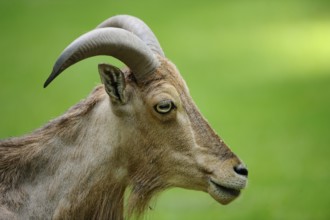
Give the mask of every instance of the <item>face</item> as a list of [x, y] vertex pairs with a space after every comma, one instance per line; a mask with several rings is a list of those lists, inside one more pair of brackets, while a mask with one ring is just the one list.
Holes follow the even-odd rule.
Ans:
[[[139, 82], [134, 85], [131, 82], [126, 89], [128, 100], [125, 108], [130, 110], [131, 120], [135, 120], [139, 123], [131, 123], [131, 134], [134, 134], [135, 139], [134, 146], [129, 147], [131, 155], [130, 161], [137, 161], [134, 167], [138, 167], [140, 165], [150, 167], [148, 172], [153, 173], [170, 187], [180, 187], [208, 192], [214, 199], [223, 204], [227, 204], [238, 196], [247, 183], [247, 170], [238, 158], [226, 145], [213, 130], [200, 113], [193, 101], [189, 93], [187, 86], [174, 65], [164, 59], [162, 64], [155, 73], [143, 82]], [[138, 155], [141, 155], [141, 152], [144, 152], [143, 157], [134, 158]]]

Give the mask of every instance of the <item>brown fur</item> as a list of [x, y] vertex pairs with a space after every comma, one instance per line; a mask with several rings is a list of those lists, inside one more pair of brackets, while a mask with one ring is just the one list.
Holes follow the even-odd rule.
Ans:
[[[0, 219], [22, 219], [22, 214], [34, 219], [108, 219], [119, 220], [132, 216], [140, 217], [147, 210], [150, 200], [158, 193], [170, 187], [180, 187], [210, 192], [209, 178], [223, 178], [225, 185], [230, 183], [245, 185], [244, 181], [232, 174], [234, 165], [241, 162], [220, 139], [201, 115], [191, 98], [186, 85], [173, 64], [165, 59], [160, 58], [162, 65], [151, 75], [143, 81], [136, 82], [134, 77], [127, 69], [125, 72], [127, 84], [125, 91], [128, 98], [128, 104], [124, 105], [112, 103], [103, 86], [98, 86], [87, 99], [82, 101], [70, 109], [62, 116], [50, 122], [42, 128], [26, 136], [0, 141]], [[153, 110], [156, 100], [171, 97], [178, 107], [167, 115], [160, 115]], [[129, 193], [125, 204], [125, 192]], [[229, 197], [225, 202], [233, 200]], [[218, 169], [224, 170], [224, 175]]]

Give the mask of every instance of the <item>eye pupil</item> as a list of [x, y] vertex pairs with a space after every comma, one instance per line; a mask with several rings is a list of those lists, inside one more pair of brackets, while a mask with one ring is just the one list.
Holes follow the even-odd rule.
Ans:
[[165, 100], [163, 101], [162, 101], [155, 106], [155, 109], [158, 113], [163, 114], [170, 112], [173, 108], [174, 106], [173, 102], [169, 100]]
[[164, 110], [168, 109], [172, 106], [169, 104], [165, 104], [157, 106], [160, 108], [158, 109]]

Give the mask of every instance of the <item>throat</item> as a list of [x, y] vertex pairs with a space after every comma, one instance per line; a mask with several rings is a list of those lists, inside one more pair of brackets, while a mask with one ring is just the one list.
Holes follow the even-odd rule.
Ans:
[[122, 220], [124, 217], [124, 197], [126, 185], [122, 183], [113, 183], [110, 181], [105, 179], [100, 181], [92, 186], [87, 186], [91, 189], [86, 192], [81, 186], [75, 191], [71, 192], [69, 197], [69, 201], [66, 201], [60, 204], [55, 213], [54, 219], [107, 219]]

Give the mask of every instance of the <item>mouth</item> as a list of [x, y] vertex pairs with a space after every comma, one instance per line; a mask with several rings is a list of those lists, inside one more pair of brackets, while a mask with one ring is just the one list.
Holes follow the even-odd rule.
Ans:
[[241, 190], [236, 188], [232, 188], [227, 186], [222, 185], [210, 179], [209, 181], [210, 183], [208, 191], [209, 193], [215, 200], [224, 205], [229, 203], [239, 196], [241, 191]]
[[209, 181], [215, 186], [218, 191], [221, 191], [221, 193], [224, 193], [232, 196], [235, 197], [239, 196], [240, 192], [240, 190], [235, 189], [226, 187], [221, 185], [217, 183], [212, 180]]

